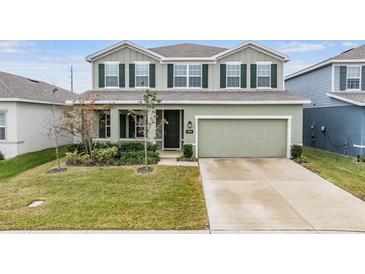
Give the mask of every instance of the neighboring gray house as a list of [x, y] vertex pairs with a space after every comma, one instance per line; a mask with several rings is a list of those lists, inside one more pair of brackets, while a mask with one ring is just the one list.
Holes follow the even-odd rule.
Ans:
[[[65, 104], [65, 100], [71, 100], [77, 98], [76, 94], [58, 87], [56, 92], [53, 95], [54, 86], [43, 82], [3, 72], [0, 72], [0, 151], [4, 154], [7, 159], [25, 153], [40, 150], [54, 146], [54, 141], [47, 136], [49, 124], [51, 121], [51, 104], [55, 104], [56, 115], [59, 117], [59, 110], [60, 106]], [[63, 138], [59, 140], [60, 145], [71, 143], [73, 138]]]
[[287, 76], [285, 79], [285, 84], [287, 89], [296, 93], [299, 95], [309, 97], [312, 103], [304, 107], [303, 124], [303, 137], [304, 145], [315, 147], [339, 153], [357, 156], [365, 156], [365, 45], [348, 50], [334, 57], [315, 65]]
[[122, 141], [137, 140], [142, 137], [133, 119], [126, 114], [132, 109], [138, 111], [138, 103], [147, 88], [158, 91], [161, 102], [157, 107], [156, 114], [158, 122], [164, 119], [168, 121], [160, 130], [153, 130], [148, 137], [152, 142], [157, 142], [163, 150], [180, 150], [183, 144], [193, 144], [196, 157], [290, 157], [290, 144], [302, 144], [302, 116], [303, 104], [310, 102], [302, 97], [284, 90], [283, 66], [288, 60], [287, 56], [254, 42], [248, 42], [229, 49], [188, 43], [148, 49], [127, 41], [123, 41], [93, 54], [85, 59], [92, 64], [93, 89], [85, 94], [97, 96], [96, 104], [110, 106], [109, 112], [99, 112], [99, 121], [96, 139], [106, 141]]

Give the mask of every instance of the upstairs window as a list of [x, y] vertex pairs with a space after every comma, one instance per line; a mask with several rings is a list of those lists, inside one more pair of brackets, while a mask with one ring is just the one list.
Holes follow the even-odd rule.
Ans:
[[105, 66], [105, 87], [119, 87], [118, 83], [119, 81], [119, 64], [117, 63], [106, 63]]
[[0, 112], [0, 141], [4, 141], [5, 140], [6, 132], [5, 116], [5, 112]]
[[139, 64], [135, 64], [135, 73], [136, 87], [148, 87], [149, 85], [149, 64], [147, 63], [143, 63]]
[[178, 87], [197, 88], [201, 88], [202, 86], [202, 68], [201, 64], [188, 65], [184, 64], [176, 64], [178, 65], [174, 65], [174, 87]]
[[260, 88], [270, 88], [271, 86], [271, 64], [257, 64], [257, 87]]
[[227, 78], [227, 88], [240, 88], [240, 64], [227, 64], [226, 66], [227, 70], [227, 74], [226, 72]]
[[106, 139], [111, 137], [111, 128], [110, 113], [108, 112], [100, 112], [99, 115], [99, 138]]
[[360, 88], [360, 80], [361, 68], [358, 66], [348, 66], [347, 69], [347, 82], [346, 80], [348, 90], [359, 90]]

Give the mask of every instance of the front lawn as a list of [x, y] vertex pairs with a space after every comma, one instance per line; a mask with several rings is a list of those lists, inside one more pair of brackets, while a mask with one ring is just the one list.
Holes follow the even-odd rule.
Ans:
[[[137, 174], [134, 167], [69, 167], [65, 173], [48, 175], [46, 171], [56, 166], [54, 161], [2, 181], [0, 189], [0, 230], [52, 229], [157, 229], [206, 229], [208, 221], [202, 187], [199, 177], [199, 169], [195, 167], [185, 167], [155, 166], [153, 173], [146, 175]], [[27, 208], [28, 204], [36, 200], [45, 200], [41, 206], [34, 208]]]
[[[52, 148], [43, 150], [29, 153], [17, 156], [8, 160], [0, 161], [0, 184], [2, 179], [10, 177], [18, 174], [22, 172], [56, 159], [55, 148]], [[62, 158], [67, 150], [67, 146], [63, 146], [59, 148], [59, 153]]]
[[304, 147], [304, 156], [308, 162], [303, 165], [314, 172], [318, 173], [322, 177], [328, 180], [343, 189], [349, 192], [363, 200], [365, 200], [365, 163], [357, 163], [355, 158], [308, 147]]

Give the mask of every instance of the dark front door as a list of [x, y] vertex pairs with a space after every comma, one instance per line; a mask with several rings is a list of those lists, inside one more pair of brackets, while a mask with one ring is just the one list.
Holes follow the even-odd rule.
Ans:
[[168, 123], [164, 125], [164, 148], [174, 148], [178, 149], [179, 148], [180, 136], [180, 127], [179, 114], [179, 110], [165, 110], [164, 113], [164, 118]]

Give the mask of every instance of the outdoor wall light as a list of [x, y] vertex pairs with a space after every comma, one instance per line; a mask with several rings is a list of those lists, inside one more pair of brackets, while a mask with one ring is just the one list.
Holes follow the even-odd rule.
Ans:
[[192, 122], [190, 120], [188, 123], [188, 128], [192, 128]]

